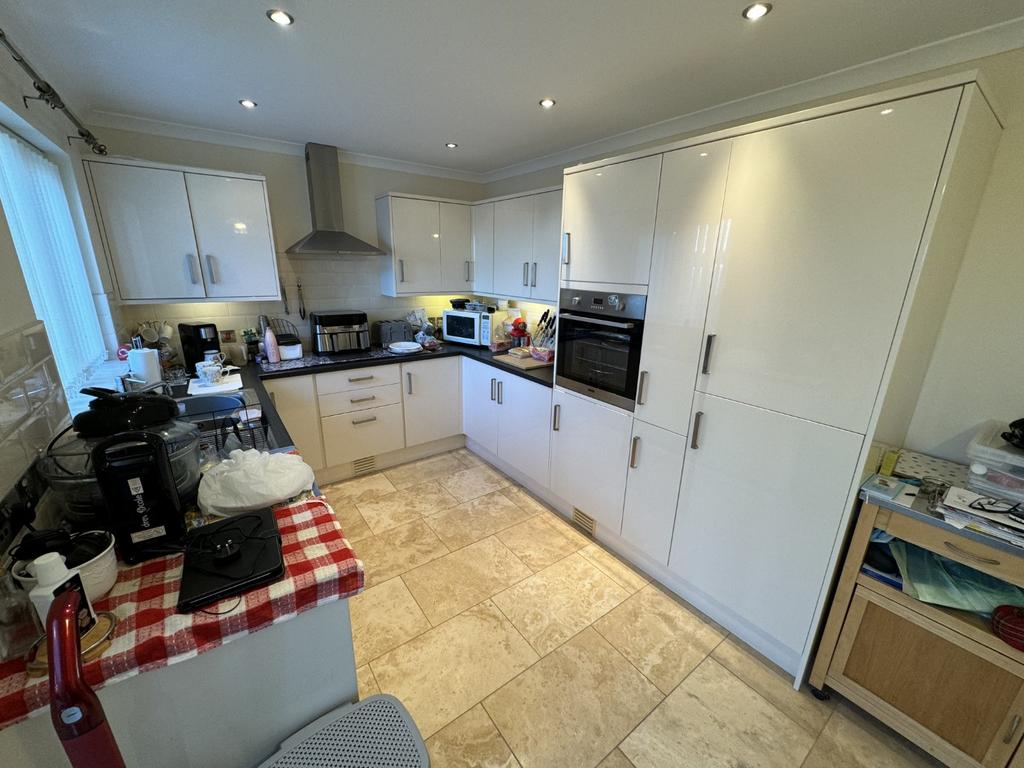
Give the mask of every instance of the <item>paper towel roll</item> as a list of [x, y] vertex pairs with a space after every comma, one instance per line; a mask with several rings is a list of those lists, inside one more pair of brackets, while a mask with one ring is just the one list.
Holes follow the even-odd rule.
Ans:
[[158, 350], [152, 349], [133, 349], [128, 351], [128, 359], [129, 369], [133, 378], [145, 381], [147, 385], [161, 382], [162, 376]]

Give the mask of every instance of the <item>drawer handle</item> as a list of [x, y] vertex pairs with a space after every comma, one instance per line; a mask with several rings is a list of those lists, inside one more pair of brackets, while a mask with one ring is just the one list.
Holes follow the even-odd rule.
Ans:
[[377, 420], [377, 416], [371, 416], [366, 418], [358, 419], [353, 419], [351, 423], [354, 425], [358, 425], [367, 423], [372, 422]]
[[987, 557], [970, 552], [949, 541], [943, 541], [946, 548], [970, 560], [981, 563], [991, 565], [1000, 565], [1000, 560]]
[[349, 383], [354, 383], [364, 381], [368, 381], [373, 379], [375, 375], [365, 375], [367, 376], [352, 377], [348, 378]]
[[1017, 713], [1013, 718], [1003, 739], [1003, 744], [1010, 744], [1014, 736], [1020, 725], [1022, 720], [1021, 716]]
[[354, 404], [372, 401], [376, 399], [376, 395], [370, 395], [370, 396], [358, 398], [350, 398], [350, 403]]

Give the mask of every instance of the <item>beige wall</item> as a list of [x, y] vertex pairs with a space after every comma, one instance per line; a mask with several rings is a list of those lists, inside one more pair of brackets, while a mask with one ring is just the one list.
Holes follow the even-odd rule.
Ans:
[[994, 418], [1003, 421], [1024, 417], [1024, 320], [1022, 316], [1024, 289], [1024, 125], [1016, 125], [1003, 133], [990, 177], [906, 440], [907, 447], [964, 462], [964, 449], [980, 422]]

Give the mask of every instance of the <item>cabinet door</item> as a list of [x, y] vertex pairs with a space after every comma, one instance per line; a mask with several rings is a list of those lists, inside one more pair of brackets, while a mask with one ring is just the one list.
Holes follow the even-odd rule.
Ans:
[[498, 456], [543, 487], [547, 487], [549, 482], [549, 447], [551, 431], [551, 389], [513, 374], [501, 374], [497, 393], [499, 422], [499, 435]]
[[648, 284], [658, 196], [658, 189], [662, 157], [657, 155], [566, 175], [564, 180], [563, 219], [563, 232], [568, 233], [568, 263], [563, 276], [566, 280], [626, 284]]
[[489, 295], [494, 292], [494, 203], [472, 206], [472, 267], [473, 291]]
[[440, 236], [443, 287], [445, 291], [468, 292], [472, 290], [471, 259], [472, 240], [471, 229], [471, 210], [469, 205], [449, 203], [439, 203]]
[[405, 445], [403, 433], [403, 410], [400, 403], [361, 411], [329, 416], [321, 420], [326, 461], [329, 467], [402, 449]]
[[397, 279], [397, 292], [402, 293], [421, 293], [441, 290], [440, 206], [438, 202], [395, 197], [391, 197], [391, 241]]
[[501, 374], [494, 367], [466, 358], [462, 358], [462, 413], [463, 431], [468, 438], [480, 444], [493, 454], [498, 454], [498, 425], [497, 382]]
[[462, 400], [460, 382], [460, 362], [458, 356], [406, 363], [401, 365], [405, 420], [406, 446], [412, 446], [462, 433], [461, 418]]
[[290, 436], [305, 462], [315, 470], [325, 467], [321, 431], [321, 424], [313, 375], [308, 375], [268, 380], [263, 383]]
[[1021, 737], [1021, 720], [1024, 716], [1024, 665], [998, 655], [983, 646], [871, 590], [857, 586], [828, 676], [872, 704], [872, 711], [890, 725], [908, 727], [919, 733], [922, 728], [944, 742], [942, 750], [932, 752], [952, 765], [1006, 766]]
[[707, 333], [716, 335], [708, 363], [710, 374], [699, 378], [698, 390], [862, 433], [867, 427], [907, 289], [960, 96], [957, 90], [938, 92], [893, 103], [884, 109], [876, 106], [747, 135], [734, 140], [723, 217], [723, 231], [707, 320]]
[[855, 470], [863, 438], [857, 434], [708, 395], [696, 395], [693, 412], [701, 414], [699, 425], [690, 425], [697, 448], [686, 453], [669, 564], [670, 569], [697, 590], [799, 657], [804, 648]]
[[553, 394], [554, 412], [551, 445], [551, 488], [559, 496], [616, 534], [620, 533], [621, 526], [632, 418], [628, 413], [556, 389]]
[[102, 226], [120, 297], [125, 300], [202, 298], [206, 295], [198, 258], [198, 253], [183, 172], [178, 171], [96, 162], [88, 162], [98, 216]]
[[280, 295], [276, 258], [268, 214], [265, 185], [263, 181], [202, 174], [185, 173], [185, 178], [208, 297], [244, 299], [251, 298], [277, 299]]
[[494, 293], [500, 295], [520, 296], [526, 298], [530, 296], [529, 278], [533, 252], [533, 197], [526, 196], [495, 202], [494, 207]]
[[640, 366], [641, 375], [635, 412], [636, 417], [683, 435], [687, 432], [690, 401], [689, 391], [696, 380], [728, 167], [731, 141], [724, 141], [668, 153], [664, 156]]
[[668, 563], [686, 443], [683, 436], [645, 423], [639, 420], [634, 420], [621, 533], [621, 537], [662, 566]]
[[562, 191], [557, 190], [532, 196], [533, 210], [532, 258], [530, 280], [530, 295], [532, 299], [543, 302], [556, 303], [558, 299], [560, 268]]

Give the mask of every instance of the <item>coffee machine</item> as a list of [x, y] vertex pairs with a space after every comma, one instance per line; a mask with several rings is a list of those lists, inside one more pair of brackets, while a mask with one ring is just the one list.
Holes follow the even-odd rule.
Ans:
[[197, 324], [178, 323], [178, 329], [186, 371], [190, 374], [195, 373], [196, 363], [203, 361], [205, 353], [211, 351], [220, 352], [220, 346], [219, 337], [216, 325], [211, 323]]

